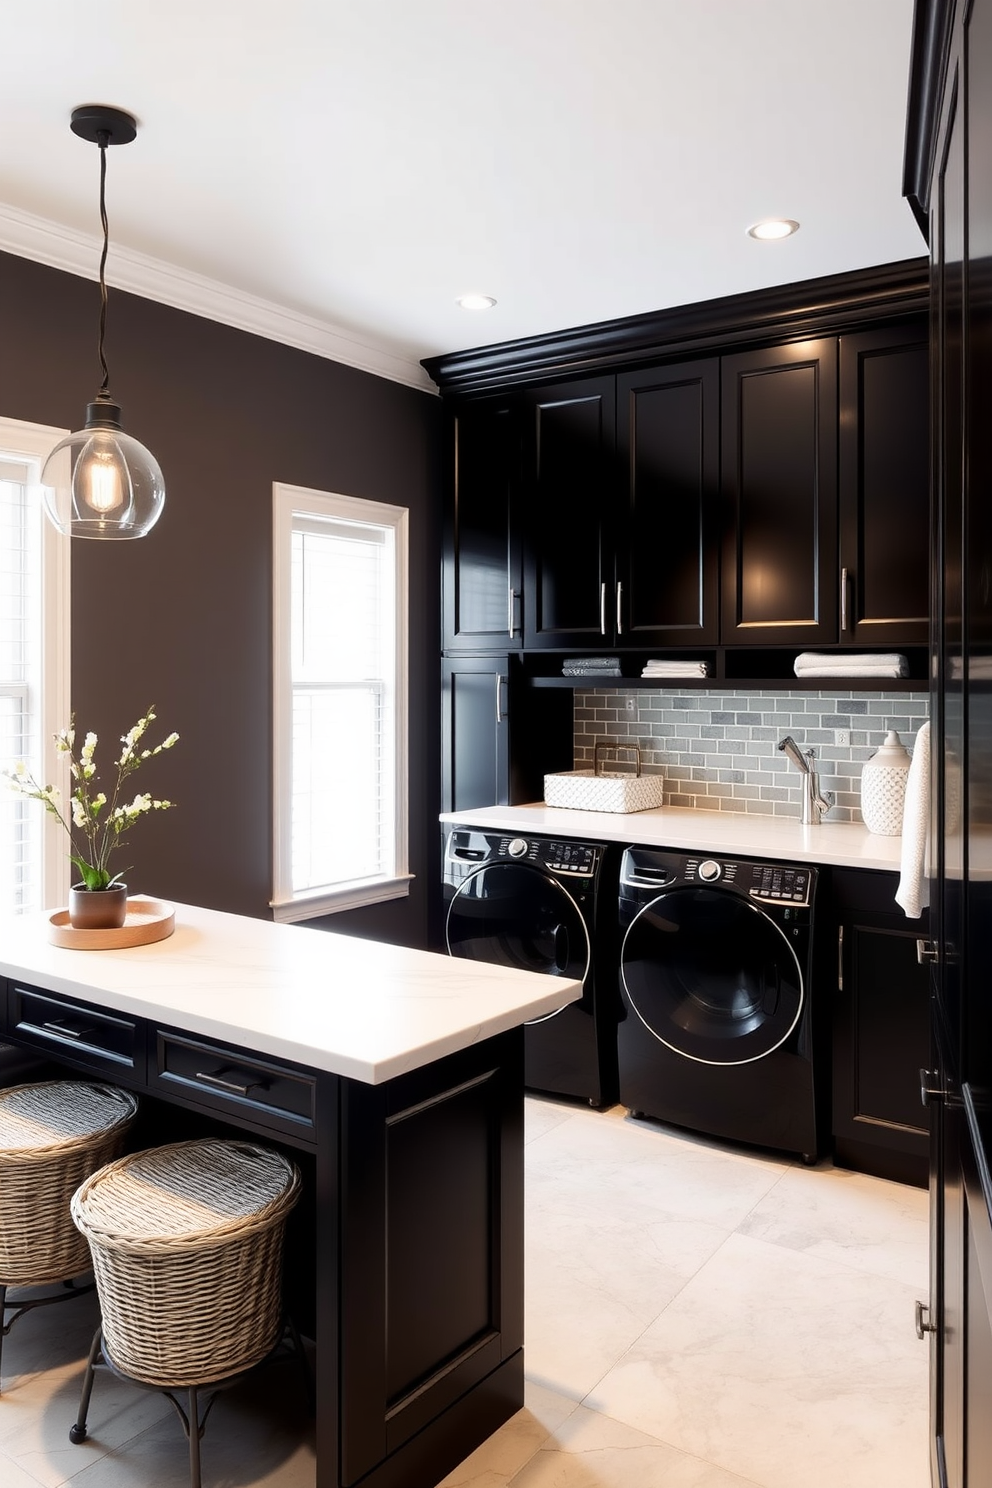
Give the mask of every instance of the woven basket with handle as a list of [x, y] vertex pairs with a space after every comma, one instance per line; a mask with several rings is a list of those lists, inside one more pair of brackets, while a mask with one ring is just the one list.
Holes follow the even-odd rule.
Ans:
[[281, 1289], [285, 1222], [300, 1193], [300, 1175], [294, 1164], [278, 1152], [249, 1142], [200, 1139], [169, 1144], [120, 1158], [86, 1180], [71, 1199], [72, 1218], [89, 1243], [101, 1308], [104, 1345], [118, 1369], [142, 1382], [172, 1388], [211, 1383], [237, 1373], [264, 1358], [278, 1340], [282, 1326]]

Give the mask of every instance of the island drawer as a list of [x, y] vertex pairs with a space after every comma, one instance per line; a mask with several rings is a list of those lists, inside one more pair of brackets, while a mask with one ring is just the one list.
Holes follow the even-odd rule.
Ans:
[[302, 1134], [315, 1128], [315, 1077], [308, 1072], [265, 1060], [232, 1048], [200, 1040], [159, 1028], [156, 1041], [156, 1075], [149, 1086], [169, 1087], [219, 1111], [237, 1111], [241, 1117], [250, 1116], [261, 1124]]
[[23, 986], [12, 980], [9, 985], [8, 1026], [11, 1035], [24, 1043], [85, 1069], [113, 1078], [120, 1078], [124, 1071], [131, 1072], [140, 1083], [145, 1077], [145, 1053], [144, 1026], [141, 1021], [93, 1007], [55, 994]]

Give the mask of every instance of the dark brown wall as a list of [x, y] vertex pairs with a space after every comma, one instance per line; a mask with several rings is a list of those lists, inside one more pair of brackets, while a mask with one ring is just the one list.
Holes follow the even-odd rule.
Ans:
[[[107, 342], [111, 392], [122, 405], [124, 428], [153, 450], [166, 476], [166, 508], [155, 529], [141, 541], [107, 544], [78, 540], [72, 545], [72, 702], [78, 726], [98, 732], [100, 773], [114, 758], [117, 738], [154, 702], [158, 716], [154, 741], [173, 729], [181, 735], [177, 748], [143, 768], [134, 785], [175, 800], [178, 809], [143, 819], [119, 854], [133, 890], [266, 918], [271, 878], [271, 489], [274, 480], [407, 506], [410, 511], [411, 870], [417, 875], [409, 898], [319, 922], [328, 928], [414, 945], [428, 945], [438, 903], [439, 697], [437, 654], [439, 628], [440, 400], [415, 390], [184, 312], [110, 289]], [[100, 294], [95, 283], [0, 252], [0, 415], [78, 429], [101, 380], [95, 347]]]

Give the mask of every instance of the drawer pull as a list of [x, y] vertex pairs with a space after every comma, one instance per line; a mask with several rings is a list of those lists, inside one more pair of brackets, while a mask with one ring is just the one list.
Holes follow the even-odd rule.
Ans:
[[88, 1027], [74, 1028], [66, 1022], [59, 1020], [46, 1021], [41, 1024], [42, 1029], [62, 1037], [73, 1039], [80, 1039], [92, 1037], [95, 1029]]
[[224, 1078], [224, 1073], [213, 1073], [197, 1071], [194, 1078], [198, 1081], [229, 1093], [244, 1097], [248, 1097], [251, 1091], [258, 1089], [268, 1089], [267, 1084], [264, 1080], [249, 1081], [245, 1082]]

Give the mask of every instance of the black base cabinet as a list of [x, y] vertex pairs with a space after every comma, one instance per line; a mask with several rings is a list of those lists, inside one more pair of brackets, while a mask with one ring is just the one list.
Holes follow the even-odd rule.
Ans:
[[[0, 1062], [0, 1080], [54, 1078], [73, 1072], [127, 1087], [139, 1095], [139, 1116], [129, 1142], [132, 1150], [193, 1136], [254, 1137], [286, 1150], [304, 1174], [303, 1194], [287, 1230], [284, 1294], [300, 1331], [316, 1341], [316, 1488], [431, 1488], [523, 1405], [523, 1096], [524, 1030], [519, 1027], [376, 1086], [281, 1061], [66, 997], [59, 992], [0, 979], [0, 1037], [39, 1062], [34, 1070], [13, 1059]], [[231, 1092], [199, 1083], [213, 1069], [226, 1071]], [[238, 1094], [230, 1072], [243, 1070], [245, 1094]]]
[[895, 903], [896, 874], [835, 868], [832, 876], [837, 965], [833, 1029], [833, 1155], [838, 1165], [926, 1188], [928, 1179], [929, 1115], [921, 1100], [920, 1072], [929, 1062], [929, 975], [917, 957], [917, 940], [928, 935], [927, 919], [908, 920]]

